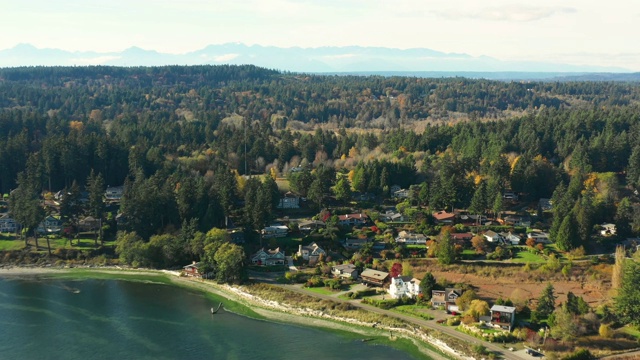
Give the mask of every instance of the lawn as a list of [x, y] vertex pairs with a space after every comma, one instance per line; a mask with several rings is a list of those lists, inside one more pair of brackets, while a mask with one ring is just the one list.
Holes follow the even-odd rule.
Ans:
[[5, 239], [4, 236], [0, 241], [0, 251], [14, 250], [18, 250], [23, 248], [24, 246], [24, 241], [20, 240]]
[[[69, 241], [68, 239], [56, 236], [51, 236], [50, 239], [51, 248], [55, 250], [59, 248], [71, 248], [81, 250], [86, 250], [95, 248], [95, 242], [94, 238], [89, 238], [85, 237], [76, 239], [73, 240], [73, 246], [69, 245]], [[20, 240], [16, 236], [8, 234], [3, 234], [0, 237], [0, 251], [19, 250], [24, 248], [24, 240]], [[39, 251], [46, 251], [47, 246], [46, 237], [38, 237]], [[115, 241], [105, 241], [104, 246], [115, 246]], [[36, 245], [33, 238], [29, 238], [28, 242], [30, 246]], [[99, 241], [97, 245], [101, 245]]]
[[391, 310], [394, 311], [411, 316], [419, 318], [426, 320], [432, 320], [435, 318], [428, 312], [430, 307], [421, 306], [417, 305], [403, 305], [392, 308]]
[[337, 293], [339, 291], [335, 291], [325, 287], [312, 287], [308, 288], [304, 288], [307, 290], [316, 293], [324, 295], [333, 295]]
[[511, 262], [518, 263], [543, 263], [547, 261], [544, 257], [530, 252], [524, 248], [514, 248], [514, 250], [518, 249], [519, 250], [517, 254], [511, 261]]

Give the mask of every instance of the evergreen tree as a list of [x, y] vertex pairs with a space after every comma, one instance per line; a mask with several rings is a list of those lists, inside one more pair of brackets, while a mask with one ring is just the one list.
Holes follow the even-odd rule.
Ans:
[[634, 147], [630, 157], [629, 158], [627, 168], [627, 183], [638, 188], [640, 187], [640, 143]]
[[562, 222], [555, 240], [557, 246], [559, 250], [564, 251], [568, 251], [576, 247], [577, 241], [579, 237], [577, 225], [573, 212], [571, 212], [565, 216]]
[[346, 204], [350, 200], [351, 196], [351, 186], [347, 177], [342, 175], [338, 181], [337, 181], [335, 186], [333, 187], [333, 191], [335, 195], [337, 201], [341, 201]]
[[486, 191], [486, 185], [483, 180], [478, 186], [475, 191], [468, 210], [474, 214], [483, 214], [487, 208]]
[[555, 303], [556, 297], [554, 293], [554, 289], [553, 284], [549, 283], [543, 290], [538, 300], [537, 308], [536, 309], [537, 313], [544, 317], [549, 316], [554, 311], [555, 307]]
[[432, 295], [432, 290], [436, 290], [437, 283], [435, 278], [431, 272], [427, 272], [421, 281], [420, 286], [420, 290], [426, 300], [427, 300], [431, 299]]
[[617, 314], [624, 323], [629, 323], [637, 327], [640, 326], [640, 287], [637, 285], [640, 284], [640, 264], [632, 261], [627, 261], [624, 268], [621, 285], [615, 298], [615, 309]]
[[628, 197], [624, 197], [619, 203], [616, 211], [615, 218], [616, 232], [619, 237], [625, 239], [623, 238], [629, 237], [632, 233], [631, 223], [633, 222], [633, 217], [634, 211], [630, 201]]
[[438, 240], [437, 247], [437, 256], [439, 264], [445, 265], [449, 265], [455, 262], [456, 255], [453, 242], [449, 231], [444, 231], [440, 236]]

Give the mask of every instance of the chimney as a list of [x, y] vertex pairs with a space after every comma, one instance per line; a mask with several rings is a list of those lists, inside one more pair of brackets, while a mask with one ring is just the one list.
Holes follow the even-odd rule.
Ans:
[[299, 248], [298, 253], [300, 256], [302, 253], [302, 246], [303, 245], [299, 244]]

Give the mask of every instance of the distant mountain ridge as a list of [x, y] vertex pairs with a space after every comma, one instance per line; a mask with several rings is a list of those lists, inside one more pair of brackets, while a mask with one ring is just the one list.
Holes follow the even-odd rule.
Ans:
[[401, 49], [381, 47], [363, 47], [357, 46], [308, 48], [294, 47], [286, 48], [256, 45], [250, 46], [238, 43], [229, 43], [220, 45], [209, 45], [202, 49], [182, 54], [170, 54], [133, 47], [117, 52], [108, 52], [102, 53], [93, 51], [79, 52], [56, 49], [41, 49], [28, 44], [20, 44], [12, 48], [0, 51], [0, 67], [37, 66], [109, 65], [116, 66], [140, 66], [226, 64], [251, 64], [268, 68], [295, 72], [326, 73], [393, 72], [443, 72], [454, 73], [470, 72], [481, 73], [494, 72], [507, 73], [511, 72], [526, 73], [558, 73], [562, 75], [590, 73], [629, 72], [625, 68], [531, 62], [504, 61], [486, 56], [475, 57], [467, 54], [446, 53], [424, 48]]

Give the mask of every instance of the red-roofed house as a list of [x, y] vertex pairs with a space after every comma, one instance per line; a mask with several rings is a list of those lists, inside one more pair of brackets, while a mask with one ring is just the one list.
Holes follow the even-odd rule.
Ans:
[[456, 216], [454, 213], [449, 213], [445, 211], [440, 211], [432, 214], [433, 217], [436, 223], [441, 224], [453, 224], [454, 220]]
[[368, 220], [368, 216], [366, 214], [362, 213], [358, 213], [356, 214], [352, 214], [340, 215], [338, 216], [340, 225], [352, 226], [357, 225], [361, 225], [365, 224]]

